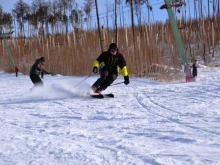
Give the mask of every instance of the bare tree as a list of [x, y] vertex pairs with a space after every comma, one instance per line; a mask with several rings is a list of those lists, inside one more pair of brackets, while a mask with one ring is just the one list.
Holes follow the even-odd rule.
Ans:
[[138, 25], [141, 25], [141, 5], [145, 4], [146, 2], [146, 0], [134, 0], [134, 4], [137, 18], [138, 22]]
[[43, 37], [45, 36], [45, 31], [44, 26], [46, 26], [47, 32], [48, 34], [48, 26], [49, 10], [49, 3], [44, 1], [45, 0], [33, 0], [32, 4], [32, 8], [34, 12], [36, 15], [37, 19], [40, 24], [39, 34]]
[[[106, 20], [105, 18], [106, 22], [107, 30], [109, 27], [109, 17], [111, 14], [110, 13], [112, 10], [114, 12], [114, 8], [115, 6], [111, 4], [108, 3], [108, 0], [106, 0]], [[113, 14], [114, 14], [115, 13], [113, 13]], [[109, 14], [110, 14], [110, 15], [109, 15]]]
[[188, 0], [188, 5], [187, 3], [188, 7], [189, 15], [190, 21], [191, 19], [191, 14], [190, 10], [191, 12], [190, 4], [190, 0]]
[[212, 3], [213, 7], [212, 5], [213, 9], [213, 17], [215, 17], [216, 13], [216, 0], [212, 0]]
[[115, 43], [118, 43], [118, 32], [117, 19], [117, 0], [115, 0], [115, 5], [114, 9], [115, 15]]
[[198, 2], [199, 14], [200, 18], [203, 18], [203, 0], [198, 0]]
[[5, 13], [3, 10], [2, 6], [0, 4], [0, 33], [3, 33], [3, 28], [10, 29], [11, 30], [12, 26], [11, 28], [12, 22], [12, 15], [9, 13]]
[[101, 52], [103, 52], [103, 46], [101, 33], [100, 26], [99, 14], [98, 9], [98, 5], [97, 0], [95, 0], [96, 12], [97, 19], [98, 27], [99, 36], [100, 42]]
[[84, 4], [84, 11], [86, 15], [87, 20], [86, 18], [87, 22], [87, 29], [90, 29], [91, 27], [91, 15], [92, 9], [94, 6], [95, 5], [94, 0], [83, 0], [85, 1]]
[[69, 19], [68, 21], [68, 16], [67, 12], [68, 8], [72, 9], [72, 6], [74, 2], [74, 0], [60, 0], [60, 5], [63, 9], [62, 22], [63, 22], [65, 26], [66, 36], [68, 33], [68, 25]]
[[70, 15], [70, 22], [71, 22], [74, 29], [79, 28], [80, 21], [80, 17], [79, 12], [77, 9], [73, 9]]
[[117, 5], [119, 6], [120, 20], [120, 26], [122, 26], [122, 20], [121, 11], [121, 7], [123, 0], [116, 0]]
[[[1, 5], [0, 6], [0, 19], [1, 21], [3, 17], [4, 12], [3, 14], [3, 9]], [[2, 24], [4, 22], [0, 21], [1, 26]]]
[[126, 0], [126, 3], [128, 3], [130, 7], [131, 18], [132, 28], [133, 42], [135, 46], [135, 39], [134, 26], [134, 19], [133, 6], [133, 0]]
[[217, 1], [218, 5], [216, 6], [218, 6], [217, 13], [218, 17], [220, 14], [220, 0]]
[[55, 25], [59, 22], [57, 21], [61, 20], [61, 14], [62, 16], [61, 12], [58, 7], [58, 0], [54, 0], [51, 2], [49, 2], [49, 9], [48, 22], [51, 26], [51, 30], [53, 35], [55, 34]]
[[146, 3], [148, 11], [148, 23], [150, 23], [150, 12], [152, 11], [153, 7], [150, 5], [149, 0], [146, 0]]
[[19, 0], [15, 3], [14, 8], [12, 11], [13, 11], [13, 14], [16, 18], [19, 25], [21, 35], [23, 33], [24, 36], [24, 23], [25, 23], [27, 19], [26, 19], [30, 9], [30, 6], [22, 0]]
[[84, 13], [82, 9], [80, 10], [78, 10], [79, 24], [81, 27], [82, 30], [83, 28], [83, 24], [84, 18], [83, 20], [84, 14]]
[[91, 8], [87, 5], [85, 3], [84, 10], [86, 14], [86, 17], [84, 19], [85, 22], [87, 22], [87, 31], [89, 28], [89, 23], [91, 20]]
[[38, 26], [38, 19], [36, 13], [32, 13], [32, 12], [28, 14], [27, 17], [29, 32], [28, 36], [29, 35], [32, 36], [33, 35], [37, 36]]

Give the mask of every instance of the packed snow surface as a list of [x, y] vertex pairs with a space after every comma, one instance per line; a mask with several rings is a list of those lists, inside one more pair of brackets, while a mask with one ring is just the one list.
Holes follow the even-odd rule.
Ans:
[[[114, 93], [115, 98], [94, 99], [88, 96], [88, 89], [99, 76], [93, 75], [78, 85], [77, 84], [87, 77], [74, 77], [57, 75], [44, 77], [44, 87], [30, 92], [30, 88], [34, 86], [27, 75], [20, 75], [16, 78], [14, 74], [0, 73], [0, 165], [119, 165], [220, 165], [220, 68], [205, 68], [198, 68], [198, 77], [195, 82], [185, 83], [184, 79], [180, 81], [171, 83], [162, 83], [143, 78], [144, 79], [131, 77], [131, 83], [127, 86], [123, 84], [113, 85], [102, 93]], [[123, 82], [123, 77], [119, 77], [114, 83]]]

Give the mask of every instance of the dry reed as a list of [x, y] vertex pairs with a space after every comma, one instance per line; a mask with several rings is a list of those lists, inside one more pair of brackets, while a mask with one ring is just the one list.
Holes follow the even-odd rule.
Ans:
[[[43, 38], [39, 38], [35, 37], [23, 39], [19, 38], [13, 38], [8, 40], [9, 47], [16, 64], [19, 68], [19, 71], [25, 74], [28, 74], [31, 66], [37, 58], [44, 56], [47, 62], [45, 66], [48, 70], [57, 74], [68, 75], [74, 75], [81, 76], [90, 74], [92, 70], [92, 66], [93, 62], [101, 52], [98, 35], [98, 31], [79, 31], [79, 30], [66, 35], [58, 34], [54, 36], [50, 36]], [[172, 31], [169, 23], [157, 23], [152, 25], [144, 25], [135, 28], [135, 43], [133, 42], [132, 29], [128, 28], [118, 29], [118, 46], [120, 51], [124, 56], [126, 60], [128, 70], [130, 75], [140, 77], [150, 77], [155, 80], [164, 81], [176, 80], [181, 78], [181, 61]], [[211, 58], [215, 56], [214, 51], [220, 39], [219, 31], [220, 23], [217, 19], [207, 19], [209, 20], [189, 21], [184, 28], [179, 29], [184, 45], [186, 54], [189, 62], [195, 59], [199, 60], [202, 59], [207, 64]], [[2, 71], [14, 70], [11, 64], [2, 41], [0, 43], [0, 67]], [[110, 29], [103, 29], [102, 34], [104, 49], [107, 50], [110, 43], [114, 41], [115, 31]]]

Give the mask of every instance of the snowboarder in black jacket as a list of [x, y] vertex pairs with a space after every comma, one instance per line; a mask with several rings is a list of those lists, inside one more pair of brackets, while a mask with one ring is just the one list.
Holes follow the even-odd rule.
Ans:
[[52, 74], [52, 73], [45, 70], [43, 66], [45, 62], [45, 58], [44, 57], [40, 57], [42, 58], [37, 59], [31, 68], [30, 73], [30, 78], [34, 85], [34, 87], [39, 86], [43, 86], [43, 82], [40, 77], [40, 75], [45, 74]]
[[98, 73], [98, 68], [101, 63], [103, 64], [103, 66], [100, 72], [100, 78], [92, 85], [92, 89], [95, 93], [99, 93], [104, 90], [109, 86], [117, 79], [119, 67], [121, 70], [121, 72], [124, 78], [124, 84], [128, 85], [130, 83], [127, 69], [126, 64], [126, 62], [122, 54], [120, 53], [119, 52], [116, 44], [115, 43], [111, 43], [109, 46], [109, 47], [108, 51], [103, 52], [94, 62], [93, 67], [93, 73]]

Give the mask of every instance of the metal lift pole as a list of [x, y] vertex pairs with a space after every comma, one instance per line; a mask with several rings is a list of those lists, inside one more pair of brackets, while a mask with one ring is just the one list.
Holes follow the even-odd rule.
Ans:
[[11, 61], [13, 67], [15, 68], [16, 66], [13, 58], [12, 57], [11, 53], [6, 40], [6, 36], [10, 35], [14, 32], [9, 32], [11, 33], [4, 33], [0, 34], [0, 36], [3, 40], [5, 47], [7, 51], [7, 53]]
[[6, 49], [7, 51], [7, 53], [10, 59], [12, 65], [15, 71], [16, 75], [16, 77], [18, 77], [18, 73], [19, 69], [18, 68], [15, 64], [14, 60], [10, 51], [8, 44], [6, 40], [7, 36], [11, 35], [13, 32], [14, 31], [7, 33], [2, 33], [0, 34], [0, 38], [2, 38]]
[[167, 7], [167, 10], [169, 18], [171, 24], [172, 30], [174, 34], [175, 38], [179, 51], [181, 58], [183, 64], [187, 63], [187, 58], [185, 54], [184, 48], [180, 34], [177, 26], [175, 18], [173, 12], [171, 8], [172, 7], [171, 4], [171, 0], [164, 0]]

